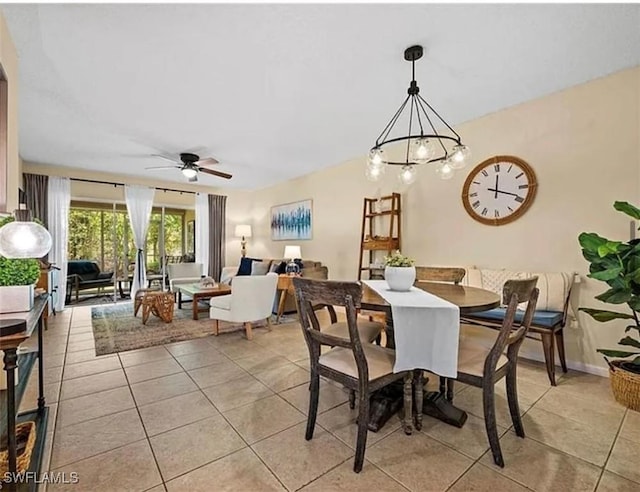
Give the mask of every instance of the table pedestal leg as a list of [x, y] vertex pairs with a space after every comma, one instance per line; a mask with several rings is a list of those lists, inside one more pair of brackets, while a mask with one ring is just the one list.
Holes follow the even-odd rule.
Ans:
[[5, 350], [3, 359], [7, 382], [7, 423], [8, 471], [15, 473], [17, 469], [16, 429], [15, 387], [15, 370], [17, 366], [17, 348], [9, 348]]

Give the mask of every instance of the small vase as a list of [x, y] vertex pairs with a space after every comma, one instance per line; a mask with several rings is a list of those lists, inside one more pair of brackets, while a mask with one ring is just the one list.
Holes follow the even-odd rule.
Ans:
[[386, 266], [384, 275], [391, 291], [409, 291], [415, 282], [416, 274], [415, 266], [407, 267], [396, 267]]

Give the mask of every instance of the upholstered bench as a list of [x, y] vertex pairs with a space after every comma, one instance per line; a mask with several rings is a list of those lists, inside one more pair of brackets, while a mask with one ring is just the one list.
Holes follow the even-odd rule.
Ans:
[[[544, 273], [468, 268], [461, 284], [490, 290], [501, 295], [504, 282], [509, 279], [524, 279], [538, 276], [537, 286], [540, 291], [536, 309], [528, 337], [542, 341], [546, 366], [549, 379], [552, 385], [556, 386], [555, 375], [555, 361], [554, 338], [563, 372], [567, 372], [563, 333], [563, 329], [566, 323], [571, 289], [574, 282], [574, 274], [564, 272]], [[506, 307], [501, 307], [490, 310], [466, 315], [461, 319], [462, 323], [493, 328], [500, 328], [506, 312]], [[524, 314], [524, 309], [519, 309], [516, 316], [516, 322], [520, 322]]]

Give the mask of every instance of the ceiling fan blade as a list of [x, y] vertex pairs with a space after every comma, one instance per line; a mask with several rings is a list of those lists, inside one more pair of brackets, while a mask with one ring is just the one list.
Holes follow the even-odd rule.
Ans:
[[211, 157], [210, 157], [199, 160], [195, 163], [200, 166], [205, 165], [214, 165], [219, 163], [219, 161]]
[[181, 166], [176, 165], [172, 166], [157, 166], [147, 167], [144, 169], [149, 170], [161, 170], [176, 169], [180, 169], [183, 167]]
[[198, 180], [198, 178], [196, 174], [195, 176], [194, 176], [190, 178], [188, 178], [188, 182], [197, 182]]
[[199, 171], [204, 173], [209, 174], [220, 177], [226, 179], [231, 179], [233, 175], [226, 173], [212, 170], [200, 167], [201, 168], [198, 168]]
[[165, 155], [159, 154], [153, 154], [150, 156], [155, 157], [157, 157], [166, 160], [175, 164], [176, 163], [180, 160], [179, 159], [170, 157]]

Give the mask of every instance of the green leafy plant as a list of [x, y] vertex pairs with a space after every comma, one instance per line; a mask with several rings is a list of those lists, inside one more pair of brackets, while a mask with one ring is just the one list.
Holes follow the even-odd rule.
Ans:
[[384, 257], [384, 262], [386, 266], [395, 267], [409, 267], [414, 266], [415, 260], [406, 256], [402, 255], [399, 250], [397, 250], [389, 256]]
[[[39, 262], [35, 259], [9, 259], [0, 255], [0, 286], [17, 286], [34, 284], [38, 280], [40, 273]], [[12, 216], [0, 220], [0, 227], [1, 227], [15, 220]]]
[[[620, 345], [634, 349], [640, 349], [640, 323], [638, 313], [640, 309], [640, 239], [635, 239], [628, 242], [614, 241], [602, 237], [595, 233], [583, 233], [578, 236], [584, 258], [590, 262], [590, 272], [588, 277], [605, 282], [610, 288], [595, 298], [606, 303], [628, 306], [630, 312], [623, 312], [586, 308], [579, 308], [598, 322], [607, 322], [617, 319], [631, 320], [632, 324], [628, 325], [625, 330], [626, 335], [619, 341]], [[625, 359], [634, 357], [629, 361], [622, 361], [621, 365], [630, 371], [640, 373], [640, 350], [620, 350], [598, 349], [598, 352], [603, 354], [611, 367], [611, 364], [605, 357], [612, 357]], [[616, 201], [614, 205], [614, 209], [640, 221], [640, 209], [626, 202]], [[630, 331], [635, 337], [629, 335]]]

